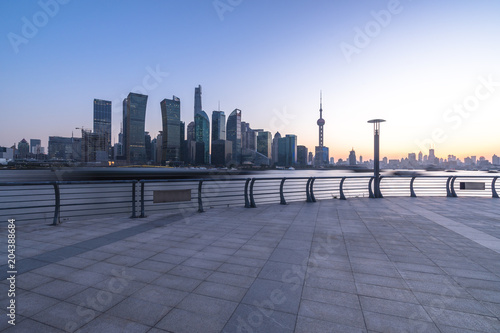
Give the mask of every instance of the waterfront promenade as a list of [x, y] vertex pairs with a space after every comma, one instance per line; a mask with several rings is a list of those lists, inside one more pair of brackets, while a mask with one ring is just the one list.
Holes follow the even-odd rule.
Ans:
[[[352, 198], [345, 200], [323, 200], [315, 203], [295, 202], [288, 205], [270, 204], [250, 209], [235, 207], [172, 215], [151, 215], [145, 218], [107, 217], [68, 222], [58, 226], [17, 222], [16, 327], [9, 327], [5, 314], [7, 303], [6, 259], [7, 237], [0, 242], [5, 263], [1, 263], [2, 284], [0, 298], [2, 313], [0, 329], [11, 332], [218, 332], [500, 332], [500, 200], [488, 198], [397, 198], [380, 199]], [[7, 228], [5, 223], [1, 228], [5, 236]]]

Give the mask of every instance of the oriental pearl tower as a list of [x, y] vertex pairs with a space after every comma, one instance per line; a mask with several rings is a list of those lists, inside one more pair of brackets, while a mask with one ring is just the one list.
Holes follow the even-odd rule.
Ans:
[[323, 148], [324, 145], [323, 140], [323, 127], [325, 123], [325, 121], [322, 117], [322, 93], [320, 90], [320, 117], [317, 121], [317, 125], [319, 126], [319, 147]]

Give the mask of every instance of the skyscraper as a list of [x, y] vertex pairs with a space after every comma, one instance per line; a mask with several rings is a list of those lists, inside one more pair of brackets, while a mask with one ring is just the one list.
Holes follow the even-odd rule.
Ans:
[[[195, 117], [195, 138], [197, 143], [196, 147], [196, 156], [201, 156], [198, 154], [203, 154], [202, 157], [197, 157], [196, 160], [198, 161], [202, 161], [203, 164], [210, 164], [209, 155], [210, 133], [210, 123], [209, 119], [207, 115], [204, 111], [200, 111]], [[198, 151], [201, 146], [197, 144], [202, 142], [203, 146], [203, 151]]]
[[181, 147], [180, 136], [180, 99], [175, 96], [173, 96], [171, 100], [165, 99], [160, 102], [162, 117], [162, 127], [163, 131], [162, 140], [162, 161], [171, 162], [176, 162], [180, 161], [180, 151]]
[[95, 149], [96, 153], [103, 151], [107, 153], [108, 157], [111, 157], [111, 111], [112, 105], [111, 101], [102, 100], [98, 99], [94, 99], [93, 104], [93, 131], [97, 136], [97, 141]]
[[301, 166], [305, 166], [309, 163], [307, 163], [308, 151], [307, 147], [306, 147], [302, 145], [298, 145], [297, 148], [297, 164], [299, 164]]
[[202, 111], [202, 106], [201, 93], [202, 95], [201, 85], [197, 86], [199, 87], [195, 87], [194, 106], [194, 116], [195, 116]]
[[272, 164], [278, 164], [279, 148], [279, 139], [281, 139], [281, 134], [278, 132], [276, 132], [273, 139], [272, 144]]
[[257, 152], [258, 152], [263, 155], [270, 159], [271, 159], [272, 155], [272, 136], [271, 132], [265, 131], [261, 131], [263, 132], [258, 132], [257, 139]]
[[41, 142], [41, 140], [39, 139], [30, 139], [30, 152], [33, 154], [38, 154], [42, 153]]
[[356, 155], [354, 149], [352, 148], [351, 152], [350, 150], [349, 159], [349, 165], [351, 166], [355, 166], [356, 164]]
[[435, 163], [437, 164], [435, 160], [435, 156], [434, 149], [430, 148], [432, 149], [429, 149], [429, 155], [428, 159], [429, 163], [433, 164]]
[[226, 119], [225, 115], [223, 111], [213, 111], [212, 116], [212, 142], [218, 140], [226, 140]]
[[132, 164], [143, 164], [146, 160], [145, 137], [145, 115], [148, 96], [135, 93], [129, 93], [128, 97], [123, 102], [123, 127], [124, 150], [127, 163]]
[[283, 138], [278, 138], [278, 165], [287, 167], [291, 167], [297, 163], [297, 135], [287, 135]]
[[232, 146], [233, 152], [232, 156], [233, 160], [236, 164], [241, 164], [241, 146], [242, 148], [241, 141], [241, 110], [235, 109], [229, 116], [227, 122], [227, 140], [232, 141]]

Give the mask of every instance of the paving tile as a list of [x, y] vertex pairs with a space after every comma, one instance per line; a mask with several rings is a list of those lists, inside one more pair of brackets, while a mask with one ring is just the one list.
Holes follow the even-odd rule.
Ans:
[[418, 304], [395, 301], [384, 299], [370, 297], [360, 296], [359, 298], [363, 311], [366, 311], [395, 316], [406, 318], [410, 318], [414, 320], [423, 321], [432, 321], [422, 306]]
[[226, 285], [234, 286], [244, 288], [249, 288], [256, 278], [252, 277], [228, 273], [220, 272], [216, 271], [209, 276], [206, 280], [208, 281], [220, 283]]
[[106, 311], [107, 315], [118, 317], [137, 323], [149, 326], [153, 326], [167, 314], [171, 309], [170, 307], [157, 303], [150, 302], [135, 298], [129, 297], [110, 309]]
[[274, 309], [278, 311], [296, 314], [299, 306], [302, 289], [302, 284], [297, 284], [285, 283], [257, 278], [246, 294], [241, 303], [243, 303], [260, 307]]
[[132, 297], [140, 299], [145, 301], [152, 302], [160, 304], [171, 307], [175, 306], [186, 297], [189, 293], [184, 291], [163, 287], [155, 285], [146, 285], [145, 287], [135, 292]]
[[320, 320], [319, 319], [300, 316], [298, 316], [296, 326], [294, 332], [297, 333], [325, 332], [338, 332], [361, 333], [367, 333], [366, 329], [357, 327], [347, 326], [341, 324]]
[[31, 271], [32, 272], [27, 272], [19, 275], [18, 274], [16, 283], [18, 288], [21, 288], [25, 290], [30, 290], [39, 286], [45, 284], [54, 280], [54, 278], [39, 274], [35, 273]]
[[155, 280], [151, 282], [151, 284], [183, 291], [191, 292], [203, 281], [201, 280], [179, 276], [178, 275], [164, 274]]
[[82, 306], [96, 311], [97, 312], [103, 312], [120, 302], [125, 298], [125, 296], [114, 293], [109, 290], [95, 289], [97, 288], [90, 287], [68, 298], [66, 302], [72, 303], [76, 305]]
[[259, 273], [261, 268], [257, 267], [253, 267], [236, 264], [224, 263], [224, 264], [220, 266], [217, 270], [217, 271], [227, 273], [242, 275], [253, 277], [257, 277]]
[[262, 332], [285, 333], [293, 333], [296, 319], [296, 315], [291, 314], [269, 309], [244, 304], [240, 304], [236, 309], [222, 331], [226, 333], [239, 332]]
[[168, 332], [185, 333], [201, 332], [212, 333], [216, 333], [221, 332], [227, 320], [221, 319], [216, 316], [206, 314], [190, 312], [182, 309], [173, 309], [158, 323], [156, 324], [155, 328], [163, 329]]
[[86, 286], [70, 282], [59, 280], [54, 280], [31, 290], [34, 292], [40, 294], [60, 300], [64, 300], [73, 295], [77, 293], [82, 291], [88, 287]]
[[67, 331], [65, 330], [58, 329], [52, 326], [47, 325], [37, 321], [29, 319], [26, 319], [20, 322], [16, 321], [16, 325], [1, 331], [4, 332], [13, 332], [11, 333], [20, 332], [26, 332], [49, 333], [62, 333]]
[[205, 281], [200, 284], [193, 292], [197, 294], [213, 297], [236, 302], [240, 302], [244, 296], [247, 291], [247, 288], [244, 288], [217, 283], [213, 282]]
[[347, 307], [355, 309], [361, 309], [358, 295], [352, 293], [348, 293], [331, 290], [315, 288], [307, 286], [304, 286], [302, 294], [302, 300], [306, 299], [309, 300], [319, 302]]
[[74, 331], [95, 319], [100, 313], [88, 308], [65, 302], [60, 302], [50, 307], [49, 307], [33, 316], [32, 319], [47, 325], [52, 326], [65, 331]]
[[215, 316], [219, 318], [227, 320], [231, 315], [236, 307], [237, 307], [238, 303], [221, 299], [195, 294], [193, 293], [184, 298], [176, 307], [176, 308], [185, 310], [191, 312]]
[[462, 312], [426, 306], [424, 307], [430, 316], [437, 324], [473, 330], [476, 330], [484, 332], [496, 332], [500, 331], [500, 322], [497, 318]]
[[368, 331], [389, 333], [412, 332], [420, 332], [439, 333], [440, 331], [433, 322], [413, 320], [414, 319], [388, 315], [366, 311], [363, 312], [363, 313]]
[[117, 317], [112, 316], [105, 314], [103, 314], [80, 329], [79, 332], [84, 333], [106, 332], [107, 333], [144, 333], [149, 331], [150, 327], [128, 320]]
[[301, 300], [300, 307], [298, 314], [300, 316], [327, 321], [346, 326], [350, 326], [358, 328], [363, 328], [365, 327], [362, 310], [358, 309], [354, 309], [337, 305], [307, 300]]
[[60, 302], [57, 299], [50, 297], [31, 292], [22, 292], [18, 289], [16, 297], [17, 306], [16, 313], [18, 315], [30, 317], [39, 312]]

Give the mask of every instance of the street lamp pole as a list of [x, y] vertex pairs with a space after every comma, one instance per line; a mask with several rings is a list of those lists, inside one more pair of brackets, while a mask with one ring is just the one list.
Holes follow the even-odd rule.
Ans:
[[379, 143], [380, 123], [386, 120], [381, 119], [374, 119], [367, 121], [374, 124], [374, 198], [381, 198], [382, 196], [380, 190], [380, 172], [379, 163], [380, 159], [379, 154]]

